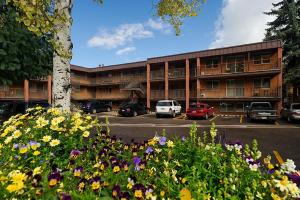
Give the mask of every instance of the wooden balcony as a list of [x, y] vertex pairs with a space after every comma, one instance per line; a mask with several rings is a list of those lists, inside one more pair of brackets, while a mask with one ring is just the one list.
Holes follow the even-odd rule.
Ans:
[[279, 88], [256, 88], [252, 90], [252, 97], [269, 97], [280, 98], [281, 96], [281, 87], [277, 87]]
[[165, 93], [164, 95], [164, 90], [151, 90], [151, 99], [156, 99], [157, 100], [164, 99], [165, 95], [164, 97]]
[[30, 89], [29, 90], [29, 97], [30, 99], [39, 100], [44, 100], [48, 98], [48, 91], [46, 90]]
[[254, 64], [253, 61], [246, 61], [238, 63], [226, 63], [220, 64], [215, 67], [207, 68], [206, 65], [201, 65], [201, 71], [197, 73], [199, 74], [197, 75], [201, 77], [206, 76], [210, 77], [211, 76], [225, 75], [238, 74], [248, 74], [260, 72], [260, 73], [269, 72], [280, 72], [280, 65], [281, 61], [275, 60], [271, 60], [270, 63], [260, 64]]
[[154, 70], [150, 72], [151, 78], [149, 79], [154, 80], [164, 80], [164, 70]]
[[23, 88], [10, 88], [8, 89], [0, 90], [0, 99], [20, 99], [24, 98], [24, 93]]
[[185, 99], [185, 89], [176, 89], [172, 90], [169, 90], [169, 98], [172, 99]]
[[186, 74], [185, 73], [185, 68], [178, 68], [176, 69], [169, 69], [169, 73], [168, 75], [169, 79], [182, 79], [182, 78], [184, 79]]

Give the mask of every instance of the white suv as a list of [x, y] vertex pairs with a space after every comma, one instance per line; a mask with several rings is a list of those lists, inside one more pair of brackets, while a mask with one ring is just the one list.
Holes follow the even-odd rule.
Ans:
[[161, 100], [157, 102], [156, 109], [156, 117], [160, 117], [162, 115], [169, 115], [173, 117], [174, 117], [181, 114], [181, 105], [175, 100]]

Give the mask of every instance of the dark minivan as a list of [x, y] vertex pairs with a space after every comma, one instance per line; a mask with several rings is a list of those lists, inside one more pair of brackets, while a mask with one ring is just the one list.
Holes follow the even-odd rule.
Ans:
[[146, 114], [147, 113], [147, 109], [145, 105], [143, 103], [139, 102], [130, 102], [125, 104], [124, 104], [120, 107], [119, 112], [120, 115], [123, 116], [134, 116], [134, 117], [138, 115]]
[[90, 102], [82, 103], [82, 110], [87, 113], [91, 113], [106, 112], [110, 112], [112, 108], [108, 103], [97, 101], [88, 101]]

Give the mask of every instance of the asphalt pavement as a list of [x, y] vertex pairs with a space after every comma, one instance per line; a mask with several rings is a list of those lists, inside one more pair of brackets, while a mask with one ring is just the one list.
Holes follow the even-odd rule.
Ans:
[[126, 142], [128, 142], [132, 140], [141, 141], [151, 138], [156, 134], [161, 134], [165, 129], [167, 136], [172, 138], [175, 137], [188, 136], [190, 126], [194, 121], [197, 125], [199, 135], [205, 131], [209, 131], [210, 125], [214, 122], [218, 130], [219, 135], [223, 136], [227, 142], [239, 140], [244, 143], [251, 143], [253, 139], [257, 139], [258, 143], [263, 155], [273, 155], [273, 150], [277, 150], [284, 159], [290, 158], [294, 160], [296, 164], [300, 169], [300, 123], [289, 123], [280, 119], [274, 124], [263, 122], [249, 122], [242, 116], [217, 116], [208, 120], [190, 120], [184, 119], [184, 116], [179, 116], [175, 118], [157, 118], [152, 114], [134, 117], [120, 117], [112, 112], [110, 113], [105, 113], [97, 114], [100, 122], [105, 123], [105, 118], [108, 117], [110, 131], [111, 135], [115, 135], [121, 138]]

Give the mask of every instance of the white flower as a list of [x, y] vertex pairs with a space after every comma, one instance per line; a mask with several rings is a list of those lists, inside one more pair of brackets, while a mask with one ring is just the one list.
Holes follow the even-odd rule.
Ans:
[[284, 173], [288, 173], [295, 172], [296, 166], [294, 163], [294, 161], [290, 159], [287, 159], [286, 162], [281, 165], [281, 169]]
[[296, 198], [300, 198], [300, 190], [295, 183], [289, 183], [291, 184], [287, 184], [289, 185], [287, 186], [290, 193], [291, 193], [292, 197], [298, 199]]
[[255, 171], [257, 171], [258, 167], [258, 164], [250, 164], [249, 166], [250, 170]]

